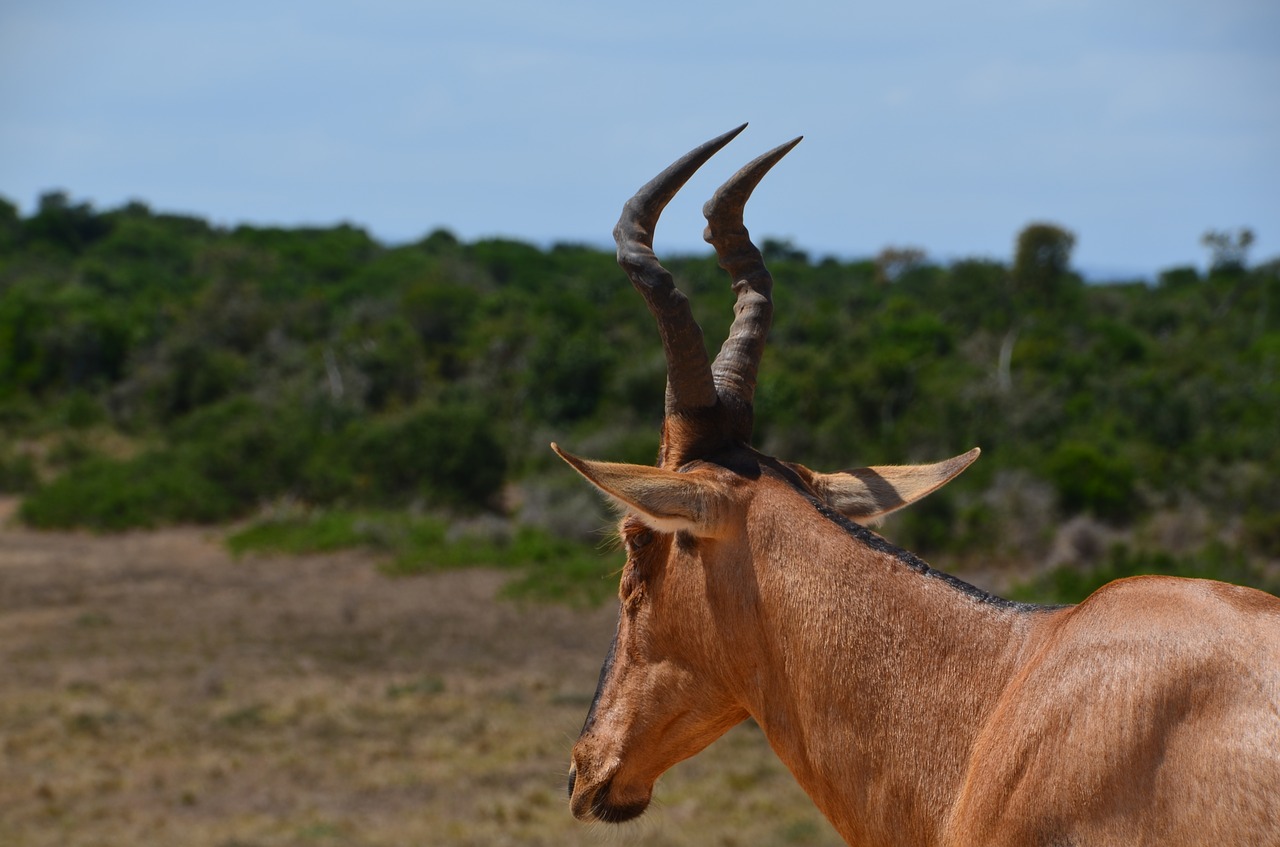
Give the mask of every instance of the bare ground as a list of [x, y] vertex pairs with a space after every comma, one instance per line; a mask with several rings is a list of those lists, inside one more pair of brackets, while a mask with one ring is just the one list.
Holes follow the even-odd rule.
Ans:
[[408, 578], [384, 576], [367, 554], [231, 559], [216, 532], [187, 528], [114, 536], [31, 532], [4, 520], [14, 503], [0, 500], [0, 845], [166, 845], [236, 847], [279, 845], [834, 845], [840, 842], [750, 725], [741, 726], [701, 755], [673, 769], [659, 784], [653, 809], [637, 823], [615, 828], [573, 822], [563, 792], [568, 750], [585, 714], [616, 617], [612, 606], [587, 611], [497, 599], [504, 577], [496, 571], [468, 570]]

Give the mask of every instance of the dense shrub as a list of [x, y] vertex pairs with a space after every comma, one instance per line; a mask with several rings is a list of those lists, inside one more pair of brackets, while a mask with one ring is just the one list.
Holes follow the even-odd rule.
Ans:
[[1102, 519], [1117, 523], [1122, 522], [1136, 511], [1135, 494], [1135, 472], [1131, 464], [1111, 452], [1088, 443], [1068, 442], [1059, 446], [1050, 454], [1045, 463], [1046, 474], [1057, 490], [1062, 509], [1068, 513], [1089, 512]]
[[479, 409], [459, 404], [425, 405], [403, 415], [371, 421], [360, 419], [334, 431], [324, 431], [318, 419], [304, 416], [296, 406], [263, 404], [239, 397], [191, 415], [174, 428], [169, 444], [129, 461], [96, 458], [78, 463], [28, 500], [22, 516], [34, 525], [50, 527], [81, 524], [99, 529], [118, 529], [183, 521], [208, 522], [241, 517], [264, 502], [289, 494], [318, 504], [357, 503], [403, 506], [417, 501], [472, 510], [490, 505], [508, 472], [504, 451], [492, 421]]
[[24, 521], [38, 528], [63, 528], [79, 526], [108, 531], [186, 522], [210, 523], [228, 520], [241, 512], [241, 504], [182, 457], [171, 453], [150, 453], [130, 461], [99, 459], [90, 460], [32, 494], [22, 504], [20, 514]]
[[37, 487], [38, 479], [34, 461], [29, 454], [0, 452], [0, 493], [11, 494], [23, 493], [32, 490]]
[[296, 484], [306, 460], [315, 448], [319, 435], [313, 423], [295, 407], [256, 403], [246, 398], [238, 398], [200, 411], [176, 426], [167, 453], [193, 469], [232, 500], [251, 508], [264, 500], [289, 492]]
[[1070, 565], [1056, 567], [1035, 580], [1016, 586], [1011, 593], [1013, 598], [1044, 603], [1078, 603], [1103, 585], [1114, 580], [1133, 576], [1159, 574], [1182, 577], [1213, 579], [1252, 586], [1280, 595], [1280, 581], [1240, 552], [1219, 544], [1212, 544], [1197, 553], [1189, 555], [1176, 555], [1162, 551], [1141, 551], [1122, 544], [1112, 547], [1103, 561], [1096, 566], [1083, 568]]
[[[600, 459], [651, 461], [660, 421], [665, 366], [651, 317], [608, 251], [580, 245], [537, 246], [496, 238], [467, 245], [443, 230], [404, 246], [382, 246], [357, 227], [223, 229], [192, 217], [158, 214], [139, 202], [106, 212], [51, 194], [31, 216], [0, 199], [0, 488], [33, 490], [25, 514], [43, 525], [122, 526], [243, 516], [279, 500], [343, 509], [427, 507], [463, 511], [493, 507], [505, 483], [514, 483], [529, 518], [549, 527], [567, 510], [536, 505], [540, 484], [575, 484], [546, 447], [554, 437]], [[981, 445], [983, 460], [943, 492], [886, 523], [889, 537], [930, 553], [1025, 557], [1044, 554], [1053, 528], [1077, 514], [1093, 513], [1130, 538], [1155, 539], [1141, 524], [1175, 504], [1190, 504], [1233, 533], [1255, 557], [1278, 556], [1280, 360], [1280, 264], [1202, 274], [1186, 268], [1169, 271], [1159, 284], [1086, 285], [1070, 269], [1071, 234], [1057, 226], [1027, 228], [1010, 261], [964, 260], [946, 266], [905, 250], [873, 260], [814, 259], [792, 243], [761, 237], [774, 263], [776, 314], [756, 396], [758, 446], [819, 469], [939, 459]], [[713, 256], [663, 256], [714, 350], [732, 321], [733, 289]], [[136, 459], [93, 458], [99, 449]]]
[[1280, 510], [1274, 507], [1270, 508], [1260, 504], [1256, 504], [1244, 514], [1243, 525], [1243, 533], [1246, 546], [1264, 555], [1280, 559]]
[[448, 404], [422, 407], [402, 416], [353, 427], [328, 455], [341, 454], [357, 479], [358, 493], [382, 504], [403, 504], [418, 499], [441, 504], [470, 507], [484, 506], [500, 489], [507, 469], [503, 446], [489, 417], [478, 408]]

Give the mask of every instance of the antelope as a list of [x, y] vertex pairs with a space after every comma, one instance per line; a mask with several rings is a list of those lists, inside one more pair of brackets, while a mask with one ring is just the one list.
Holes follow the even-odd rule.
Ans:
[[712, 363], [688, 302], [652, 250], [653, 229], [666, 204], [700, 166], [746, 126], [697, 147], [645, 185], [627, 202], [615, 231], [618, 260], [657, 321], [669, 371], [657, 466], [596, 462], [551, 447], [623, 512], [619, 532], [626, 551], [617, 630], [580, 736], [573, 747], [568, 787], [572, 815], [584, 821], [623, 822], [646, 811], [657, 777], [749, 717], [758, 724], [771, 747], [841, 836], [855, 845], [1280, 845], [1280, 598], [1221, 582], [1152, 576], [1113, 581], [1076, 606], [1041, 606], [1004, 600], [932, 568], [862, 525], [937, 490], [977, 459], [978, 449], [933, 465], [869, 467], [826, 474], [761, 453], [751, 446], [755, 381], [772, 316], [771, 277], [742, 220], [744, 204], [759, 181], [800, 139], [771, 150], [732, 176], [704, 207], [707, 240], [732, 279], [737, 298], [729, 337]]

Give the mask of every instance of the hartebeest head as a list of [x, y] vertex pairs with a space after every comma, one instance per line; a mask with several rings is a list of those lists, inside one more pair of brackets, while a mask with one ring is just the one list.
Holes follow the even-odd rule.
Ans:
[[804, 557], [823, 544], [821, 527], [805, 528], [840, 516], [857, 521], [872, 519], [918, 500], [953, 478], [977, 458], [978, 449], [933, 465], [877, 467], [822, 473], [761, 454], [751, 447], [756, 376], [772, 319], [772, 277], [743, 223], [743, 207], [762, 176], [800, 141], [799, 137], [753, 160], [719, 188], [704, 207], [707, 240], [732, 279], [737, 298], [731, 332], [712, 363], [687, 299], [651, 250], [654, 229], [662, 210], [693, 173], [745, 127], [740, 127], [696, 148], [658, 175], [629, 200], [614, 231], [618, 261], [655, 316], [666, 355], [668, 377], [660, 453], [657, 467], [590, 461], [552, 448], [626, 513], [620, 528], [627, 555], [620, 586], [621, 612], [616, 638], [603, 667], [596, 696], [573, 752], [569, 786], [573, 813], [579, 818], [618, 822], [638, 816], [647, 808], [655, 779], [673, 764], [696, 753], [748, 716], [745, 691], [767, 684], [760, 663], [779, 652], [761, 618], [778, 611], [761, 603], [762, 584], [776, 580], [788, 557]]

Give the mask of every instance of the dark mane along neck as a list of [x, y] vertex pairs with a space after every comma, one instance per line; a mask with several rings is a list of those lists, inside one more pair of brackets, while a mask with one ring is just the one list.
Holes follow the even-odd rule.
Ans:
[[897, 546], [865, 526], [852, 520], [813, 495], [794, 471], [778, 462], [771, 460], [768, 464], [768, 474], [784, 481], [795, 489], [822, 517], [841, 528], [846, 534], [860, 544], [872, 550], [889, 555], [911, 570], [931, 579], [938, 579], [977, 602], [1016, 611], [1031, 613], [1059, 609], [1063, 606], [1038, 604], [1009, 600], [986, 591], [946, 572], [935, 569], [913, 553]]
[[940, 580], [965, 595], [980, 603], [1001, 607], [1014, 611], [1030, 613], [1057, 610], [1064, 606], [1039, 604], [1010, 600], [984, 590], [948, 573], [935, 569], [914, 554], [893, 544], [881, 536], [860, 524], [854, 522], [810, 495], [809, 500], [822, 516], [836, 524], [857, 541], [878, 552], [887, 553], [912, 570], [926, 577]]

